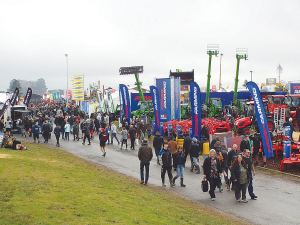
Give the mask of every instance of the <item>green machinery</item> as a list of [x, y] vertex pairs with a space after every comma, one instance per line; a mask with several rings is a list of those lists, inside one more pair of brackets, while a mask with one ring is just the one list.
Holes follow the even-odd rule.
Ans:
[[150, 101], [145, 101], [145, 100], [141, 86], [142, 85], [140, 81], [139, 80], [139, 74], [142, 73], [143, 73], [143, 66], [135, 66], [131, 67], [121, 67], [118, 74], [123, 75], [135, 74], [136, 83], [139, 93], [141, 101], [140, 108], [141, 109], [131, 112], [131, 116], [135, 116], [136, 118], [140, 118], [143, 116], [150, 117], [151, 120], [154, 120], [154, 113], [152, 100]]
[[236, 74], [235, 80], [234, 95], [233, 101], [232, 105], [235, 106], [237, 106], [237, 93], [238, 83], [239, 71], [240, 59], [244, 59], [247, 60], [248, 56], [248, 49], [244, 48], [237, 48], [236, 51], [236, 57], [237, 61]]
[[210, 94], [210, 88], [211, 70], [211, 66], [212, 56], [214, 55], [217, 57], [219, 53], [219, 45], [217, 44], [210, 44], [208, 45], [207, 46], [207, 53], [209, 56], [209, 61], [208, 70], [207, 81], [206, 98], [205, 105], [203, 105], [203, 111], [210, 116], [215, 117], [219, 117], [221, 114], [222, 109], [222, 105], [221, 98], [209, 98]]

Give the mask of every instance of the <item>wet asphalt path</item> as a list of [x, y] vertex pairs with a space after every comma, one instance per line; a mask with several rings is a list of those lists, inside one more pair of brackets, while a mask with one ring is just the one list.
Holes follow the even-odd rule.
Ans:
[[[176, 179], [176, 188], [165, 187], [169, 190], [200, 203], [220, 210], [255, 224], [300, 224], [300, 215], [298, 207], [300, 203], [300, 179], [292, 179], [288, 176], [276, 175], [262, 171], [256, 170], [257, 174], [254, 178], [254, 193], [258, 196], [258, 200], [250, 200], [247, 192], [248, 203], [236, 203], [234, 195], [234, 191], [230, 191], [226, 189], [226, 185], [223, 185], [224, 190], [222, 194], [216, 191], [216, 201], [212, 202], [208, 193], [201, 192], [201, 182], [203, 178], [203, 171], [199, 174], [189, 172], [190, 161], [188, 159], [186, 169], [184, 175], [184, 182], [187, 186], [184, 188], [179, 186], [180, 178]], [[140, 179], [139, 166], [139, 161], [137, 157], [137, 150], [121, 150], [115, 141], [114, 145], [110, 145], [106, 146], [107, 156], [102, 158], [97, 134], [95, 140], [92, 140], [92, 145], [82, 145], [82, 140], [78, 141], [67, 141], [61, 140], [61, 148], [77, 156], [121, 173]], [[162, 167], [156, 164], [156, 157], [154, 157], [150, 164], [150, 172], [149, 185], [161, 186], [160, 169]], [[52, 133], [52, 139], [49, 140], [48, 146], [55, 147], [55, 141]], [[21, 140], [32, 141], [32, 139], [16, 136]], [[166, 175], [166, 181], [168, 180]]]

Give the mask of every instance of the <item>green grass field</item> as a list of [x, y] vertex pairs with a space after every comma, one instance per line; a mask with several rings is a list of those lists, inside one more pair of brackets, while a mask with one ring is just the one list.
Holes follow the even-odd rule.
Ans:
[[112, 223], [121, 224], [232, 224], [241, 222], [231, 217], [227, 216], [221, 218], [220, 214], [213, 212], [198, 204], [187, 200], [160, 188], [140, 185], [137, 180], [88, 162], [61, 150], [47, 147], [41, 145], [25, 143], [29, 150], [23, 151], [16, 151], [4, 149], [0, 149], [0, 224], [108, 224]]

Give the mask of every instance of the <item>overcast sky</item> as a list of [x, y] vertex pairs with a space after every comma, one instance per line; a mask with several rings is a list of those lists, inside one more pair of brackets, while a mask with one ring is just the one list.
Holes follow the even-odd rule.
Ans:
[[[207, 44], [219, 44], [220, 53], [223, 53], [222, 62], [222, 86], [233, 88], [236, 69], [236, 48], [248, 48], [249, 60], [241, 60], [239, 87], [246, 79], [250, 80], [250, 70], [253, 70], [253, 80], [259, 84], [269, 78], [278, 78], [276, 67], [280, 63], [283, 68], [282, 79], [286, 81], [299, 80], [300, 55], [300, 1], [255, 0], [247, 1], [167, 0], [153, 1], [143, 0], [96, 0], [74, 1], [54, 0], [50, 1], [38, 0], [0, 0], [0, 90], [6, 90], [11, 79], [37, 80], [39, 78], [44, 78], [49, 89], [67, 89], [67, 67], [65, 53], [69, 56], [68, 70], [70, 87], [70, 76], [84, 74], [86, 87], [89, 83], [100, 81], [106, 87], [118, 88], [118, 84], [122, 83], [133, 85], [135, 81], [133, 75], [123, 76], [118, 75], [119, 67], [144, 65], [144, 73], [139, 76], [144, 85], [153, 85], [155, 78], [169, 77], [169, 70], [181, 69], [187, 71], [195, 70], [195, 78], [200, 87], [206, 86], [206, 81], [208, 66]], [[211, 85], [218, 85], [220, 70], [220, 58], [212, 57], [212, 76]]]

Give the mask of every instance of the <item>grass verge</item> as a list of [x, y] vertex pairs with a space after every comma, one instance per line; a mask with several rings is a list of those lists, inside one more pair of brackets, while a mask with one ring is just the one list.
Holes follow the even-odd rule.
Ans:
[[222, 217], [200, 205], [158, 188], [149, 186], [147, 187], [137, 184], [137, 180], [88, 162], [61, 150], [47, 147], [40, 145], [25, 143], [29, 150], [25, 151], [16, 151], [4, 149], [0, 149], [0, 224], [108, 224], [112, 223], [121, 224], [232, 224], [241, 222], [229, 217]]

